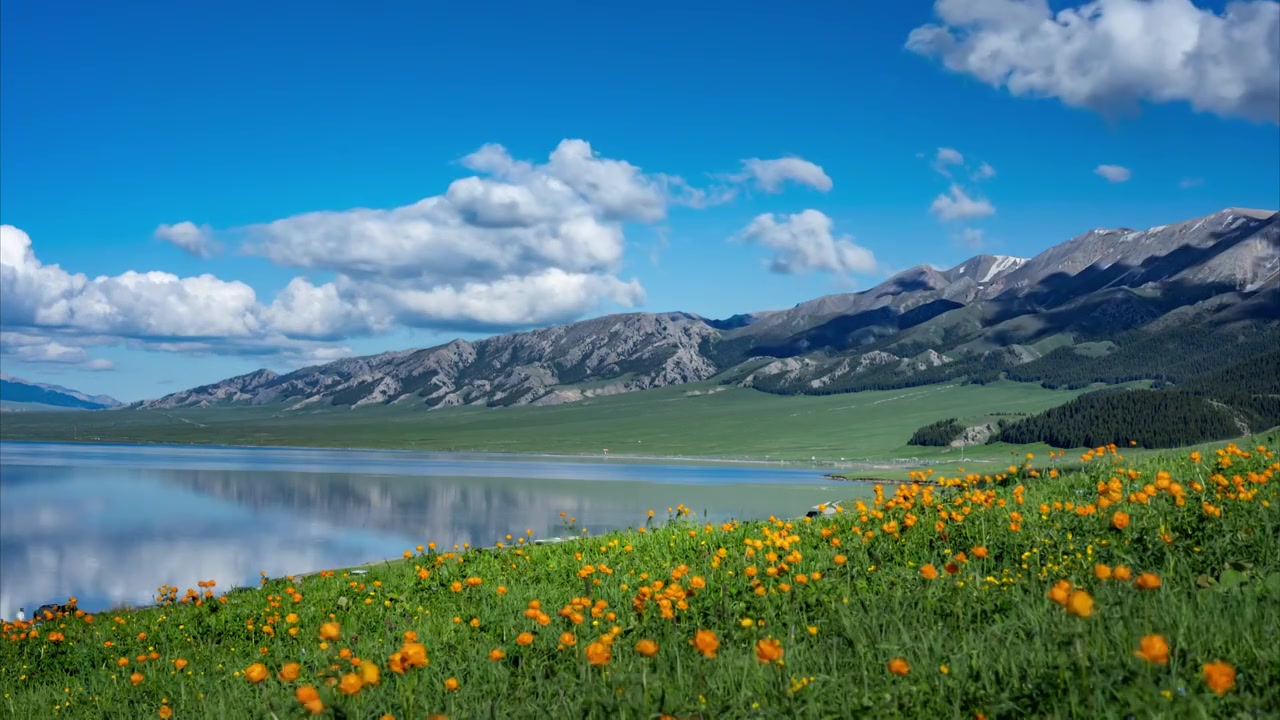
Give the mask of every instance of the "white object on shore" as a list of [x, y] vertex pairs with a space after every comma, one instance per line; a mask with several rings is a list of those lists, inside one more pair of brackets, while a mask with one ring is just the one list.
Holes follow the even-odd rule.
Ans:
[[24, 622], [26, 620], [25, 609], [20, 607], [18, 611], [16, 616], [16, 620], [20, 622]]
[[806, 513], [806, 517], [813, 517], [819, 515], [833, 515], [840, 511], [836, 509], [840, 504], [841, 501], [834, 501], [834, 502], [817, 505], [812, 507], [810, 511]]

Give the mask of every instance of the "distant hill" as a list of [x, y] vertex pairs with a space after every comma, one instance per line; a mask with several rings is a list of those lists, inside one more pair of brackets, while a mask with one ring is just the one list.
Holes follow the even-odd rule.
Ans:
[[1280, 346], [1280, 212], [1230, 208], [1209, 215], [1146, 229], [1093, 229], [1028, 259], [981, 254], [947, 270], [922, 265], [900, 273], [867, 291], [824, 296], [785, 310], [741, 313], [720, 321], [685, 312], [621, 314], [474, 341], [456, 340], [437, 347], [350, 358], [281, 375], [266, 369], [132, 405], [144, 409], [271, 404], [286, 412], [321, 406], [409, 405], [432, 409], [454, 406], [548, 405], [710, 379], [778, 394], [824, 394], [907, 387], [943, 382], [986, 382], [1006, 378], [1064, 388], [1147, 379], [1173, 385]]
[[110, 396], [104, 395], [91, 396], [84, 393], [57, 385], [37, 383], [6, 375], [0, 377], [0, 410], [7, 411], [40, 410], [95, 410], [117, 407], [122, 404]]

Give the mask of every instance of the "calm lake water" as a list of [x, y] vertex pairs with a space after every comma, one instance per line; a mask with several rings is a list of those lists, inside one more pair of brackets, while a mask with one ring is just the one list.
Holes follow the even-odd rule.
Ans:
[[713, 521], [802, 515], [816, 503], [860, 495], [860, 486], [823, 479], [821, 470], [769, 465], [671, 464], [638, 461], [371, 451], [0, 442], [0, 617], [12, 618], [20, 606], [28, 610], [75, 595], [87, 611], [149, 602], [161, 583], [193, 588], [198, 580], [216, 579], [223, 590], [235, 585], [255, 585], [260, 571], [276, 576], [345, 566], [399, 556], [405, 549], [434, 540], [441, 548], [463, 543], [485, 546], [532, 528], [535, 539], [567, 535], [560, 512], [576, 517], [593, 534], [643, 524], [648, 507], [660, 513], [680, 502]]

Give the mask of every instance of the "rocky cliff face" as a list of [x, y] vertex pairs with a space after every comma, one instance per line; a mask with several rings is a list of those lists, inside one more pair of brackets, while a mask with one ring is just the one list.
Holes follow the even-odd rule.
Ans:
[[1141, 230], [1094, 229], [1029, 259], [982, 254], [946, 270], [921, 265], [898, 274], [867, 291], [823, 296], [786, 310], [746, 313], [718, 322], [687, 313], [630, 313], [473, 341], [456, 340], [438, 347], [351, 358], [282, 375], [263, 370], [134, 405], [143, 409], [284, 403], [287, 409], [405, 402], [427, 406], [557, 404], [598, 396], [700, 381], [741, 365], [735, 380], [739, 385], [829, 392], [856, 376], [873, 373], [891, 383], [893, 377], [933, 372], [958, 360], [996, 351], [1008, 362], [1027, 362], [1040, 356], [1028, 346], [1045, 337], [1094, 338], [1139, 327], [1159, 328], [1187, 322], [1211, 312], [1224, 321], [1258, 317], [1276, 319], [1280, 290], [1280, 213], [1230, 208], [1202, 218]]
[[600, 394], [638, 390], [708, 379], [718, 371], [717, 365], [701, 353], [702, 343], [720, 332], [696, 316], [680, 313], [654, 314], [635, 313], [594, 319], [573, 324], [493, 337], [474, 342], [459, 340], [434, 348], [346, 359], [281, 375], [264, 370], [140, 403], [136, 407], [149, 409], [285, 402], [291, 410], [319, 404], [358, 406], [381, 403], [419, 403], [427, 406], [552, 404]]

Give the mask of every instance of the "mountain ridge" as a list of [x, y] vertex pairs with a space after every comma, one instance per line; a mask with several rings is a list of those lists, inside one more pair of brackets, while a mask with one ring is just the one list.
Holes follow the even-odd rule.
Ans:
[[145, 409], [280, 403], [289, 411], [325, 404], [352, 407], [396, 403], [419, 404], [431, 409], [464, 405], [556, 404], [725, 376], [724, 381], [779, 392], [853, 391], [867, 382], [894, 382], [1025, 364], [1041, 358], [1050, 344], [1094, 342], [1149, 326], [1158, 332], [1162, 318], [1194, 323], [1229, 318], [1231, 322], [1269, 322], [1280, 282], [1280, 212], [1229, 208], [1211, 214], [1145, 230], [1093, 228], [1030, 258], [980, 254], [946, 270], [923, 265], [907, 269], [864, 291], [821, 296], [786, 309], [741, 313], [720, 321], [685, 312], [618, 314], [471, 341], [458, 339], [438, 346], [343, 359], [282, 374], [265, 369], [128, 406]]
[[6, 374], [0, 372], [0, 401], [4, 401], [4, 410], [33, 410], [48, 409], [87, 410], [106, 409], [122, 406], [121, 402], [107, 395], [91, 395], [58, 385], [34, 382]]

